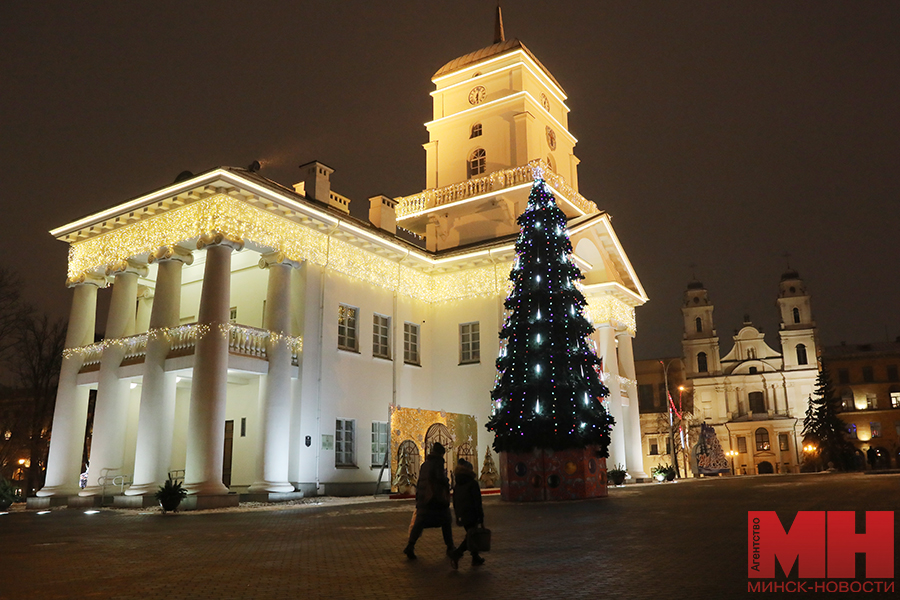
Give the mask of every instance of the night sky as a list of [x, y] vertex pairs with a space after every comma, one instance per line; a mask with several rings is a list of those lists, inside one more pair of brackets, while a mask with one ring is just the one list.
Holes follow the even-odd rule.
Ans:
[[[613, 224], [651, 300], [638, 314], [637, 358], [680, 355], [682, 293], [693, 274], [707, 285], [723, 350], [731, 349], [731, 336], [747, 312], [777, 349], [777, 283], [789, 260], [807, 283], [823, 343], [882, 341], [900, 336], [900, 249], [900, 1], [814, 1], [507, 1], [503, 3], [507, 37], [519, 37], [557, 78], [568, 95], [569, 129], [578, 138], [580, 192], [613, 216]], [[27, 281], [26, 298], [55, 315], [67, 315], [70, 296], [64, 286], [67, 247], [46, 231], [172, 182], [180, 171], [263, 162], [261, 174], [287, 185], [299, 180], [298, 165], [316, 159], [334, 168], [332, 189], [353, 199], [357, 217], [366, 215], [370, 194], [409, 195], [425, 187], [424, 122], [431, 118], [430, 76], [447, 61], [492, 43], [493, 1], [151, 2], [4, 2], [0, 16], [0, 193], [5, 225], [0, 242], [0, 264], [18, 270]]]

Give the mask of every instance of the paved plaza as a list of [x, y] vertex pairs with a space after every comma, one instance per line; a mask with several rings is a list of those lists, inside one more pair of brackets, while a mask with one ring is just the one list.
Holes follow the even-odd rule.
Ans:
[[611, 489], [609, 498], [561, 503], [508, 504], [495, 497], [485, 497], [486, 525], [493, 530], [493, 548], [484, 567], [472, 568], [466, 555], [457, 571], [451, 571], [437, 530], [427, 530], [417, 545], [418, 560], [409, 562], [402, 553], [413, 505], [410, 500], [322, 499], [318, 504], [230, 509], [163, 516], [157, 512], [105, 509], [91, 516], [82, 510], [56, 509], [48, 513], [16, 512], [1, 516], [0, 599], [267, 599], [452, 599], [611, 598], [696, 599], [764, 597], [747, 593], [746, 560], [746, 511], [775, 509], [784, 520], [800, 510], [898, 510], [900, 475], [810, 474], [706, 479], [667, 484], [643, 484]]

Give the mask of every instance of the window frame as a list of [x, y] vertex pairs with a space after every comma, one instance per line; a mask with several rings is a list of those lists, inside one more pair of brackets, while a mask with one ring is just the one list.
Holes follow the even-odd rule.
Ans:
[[480, 122], [472, 125], [470, 129], [470, 139], [473, 139], [477, 137], [481, 137], [483, 134], [483, 126]]
[[421, 329], [419, 324], [406, 321], [404, 324], [404, 363], [417, 366], [421, 366]]
[[782, 452], [789, 452], [790, 449], [789, 434], [782, 432], [777, 433], [778, 438], [779, 450]]
[[745, 436], [737, 436], [736, 439], [738, 451], [741, 454], [747, 454], [747, 445]]
[[[353, 468], [357, 467], [356, 460], [356, 449], [355, 444], [356, 436], [355, 419], [348, 419], [336, 418], [335, 423], [334, 446], [336, 468]], [[350, 440], [346, 439], [348, 430], [350, 434]], [[350, 460], [340, 460], [348, 458]]]
[[800, 343], [795, 346], [796, 357], [798, 365], [809, 365], [807, 350], [805, 344]]
[[[391, 360], [392, 356], [391, 339], [391, 317], [383, 314], [373, 313], [373, 332], [372, 351], [373, 357]], [[380, 324], [379, 320], [383, 321]]]
[[659, 456], [659, 445], [658, 440], [654, 439], [648, 439], [649, 446], [648, 451], [648, 456]]
[[[338, 312], [337, 347], [341, 350], [358, 353], [359, 351], [359, 308], [343, 303], [339, 303]], [[343, 310], [353, 310], [352, 318], [347, 320], [352, 320], [352, 327], [347, 324], [343, 324], [344, 317]], [[352, 333], [352, 338], [353, 339], [347, 334]], [[346, 342], [352, 341], [352, 345]], [[343, 327], [344, 333], [341, 332]]]
[[480, 363], [480, 321], [473, 321], [475, 322], [459, 323], [459, 365]]
[[468, 179], [484, 174], [486, 171], [486, 151], [482, 148], [475, 148], [469, 155], [467, 161], [467, 167]]
[[870, 431], [871, 439], [881, 438], [882, 436], [881, 421], [874, 421], [870, 423]]
[[385, 421], [372, 421], [370, 429], [371, 439], [370, 437], [371, 451], [371, 467], [376, 468], [382, 465], [385, 453], [389, 447], [390, 437], [389, 424]]
[[695, 322], [696, 333], [702, 333], [703, 331], [703, 326], [701, 317], [697, 316], [699, 317], [696, 317]]
[[758, 452], [766, 452], [771, 451], [771, 445], [769, 433], [766, 428], [761, 427], [756, 429], [754, 433], [756, 450]]
[[697, 365], [698, 373], [709, 373], [708, 364], [708, 358], [706, 352], [700, 352], [696, 354], [697, 360]]

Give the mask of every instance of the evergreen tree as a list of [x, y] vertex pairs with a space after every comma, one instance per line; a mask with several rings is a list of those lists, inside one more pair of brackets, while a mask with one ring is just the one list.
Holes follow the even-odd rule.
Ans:
[[538, 172], [526, 209], [517, 221], [521, 228], [516, 245], [517, 256], [510, 275], [514, 287], [504, 304], [508, 315], [500, 333], [501, 349], [496, 363], [498, 372], [492, 397], [492, 415], [485, 427], [495, 433], [494, 450], [499, 451], [528, 451], [536, 447], [560, 450], [598, 445], [603, 456], [607, 456], [613, 420], [601, 402], [609, 393], [599, 377], [600, 361], [588, 338], [594, 329], [583, 313], [586, 302], [576, 283], [584, 277], [571, 258], [572, 248], [568, 235], [566, 218]]
[[479, 480], [481, 484], [484, 488], [491, 488], [496, 487], [497, 482], [500, 478], [493, 460], [490, 448], [486, 448], [485, 456]]
[[835, 396], [833, 387], [828, 369], [823, 365], [817, 379], [815, 397], [810, 398], [804, 421], [804, 427], [802, 433], [804, 437], [804, 443], [815, 443], [818, 447], [826, 464], [830, 462], [837, 468], [847, 470], [852, 468], [855, 450], [852, 444], [846, 439], [845, 432], [847, 427], [845, 423], [838, 415], [841, 408], [840, 400]]

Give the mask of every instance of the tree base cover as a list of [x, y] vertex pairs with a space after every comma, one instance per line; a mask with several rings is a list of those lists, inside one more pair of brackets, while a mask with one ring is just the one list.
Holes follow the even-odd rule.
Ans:
[[528, 452], [500, 452], [501, 498], [506, 501], [522, 502], [574, 500], [588, 498], [604, 497], [608, 496], [606, 458], [601, 455], [600, 446], [588, 446], [588, 448], [560, 450], [536, 448]]

